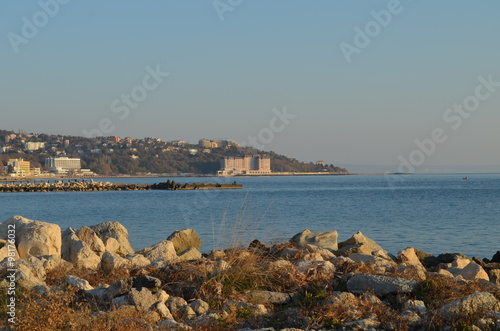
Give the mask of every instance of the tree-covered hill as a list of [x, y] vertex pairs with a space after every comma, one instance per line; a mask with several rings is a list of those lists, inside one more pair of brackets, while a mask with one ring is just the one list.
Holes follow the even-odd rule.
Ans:
[[[256, 154], [265, 154], [271, 157], [271, 168], [273, 172], [346, 172], [346, 170], [332, 165], [317, 165], [313, 163], [301, 162], [273, 152], [265, 152], [249, 147], [241, 147], [231, 144], [224, 147], [204, 148], [197, 145], [177, 141], [165, 142], [155, 138], [133, 139], [129, 138], [120, 140], [113, 137], [104, 137], [90, 138], [75, 136], [17, 133], [0, 129], [0, 160], [5, 167], [9, 158], [22, 158], [32, 162], [32, 167], [44, 168], [44, 160], [49, 157], [62, 156], [81, 158], [83, 167], [103, 175], [135, 174], [148, 173], [177, 174], [181, 173], [204, 174], [214, 174], [220, 169], [220, 159], [226, 156], [240, 156]], [[44, 142], [44, 147], [37, 150], [27, 150], [27, 142]], [[4, 168], [0, 166], [0, 175]]]

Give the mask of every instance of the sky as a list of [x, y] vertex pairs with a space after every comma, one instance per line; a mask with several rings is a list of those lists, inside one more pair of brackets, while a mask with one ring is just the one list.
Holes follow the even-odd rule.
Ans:
[[182, 139], [195, 144], [200, 138], [224, 138], [305, 161], [318, 161], [369, 169], [409, 172], [462, 169], [500, 170], [499, 137], [500, 111], [500, 44], [498, 40], [500, 2], [400, 0], [376, 1], [287, 0], [143, 1], [51, 0], [29, 1], [0, 0], [3, 9], [0, 14], [0, 129], [42, 133], [85, 136], [156, 137], [166, 140]]

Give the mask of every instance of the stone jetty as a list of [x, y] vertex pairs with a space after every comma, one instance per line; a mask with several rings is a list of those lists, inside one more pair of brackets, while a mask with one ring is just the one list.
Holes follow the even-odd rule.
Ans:
[[241, 189], [242, 185], [234, 183], [230, 184], [208, 183], [185, 183], [183, 184], [168, 180], [164, 182], [152, 184], [129, 184], [104, 182], [89, 180], [56, 180], [54, 181], [15, 183], [10, 182], [0, 183], [0, 192], [54, 192], [77, 191], [126, 191], [149, 190], [189, 190], [212, 189]]
[[[470, 258], [460, 253], [446, 253], [434, 256], [409, 247], [393, 255], [360, 232], [339, 243], [337, 230], [314, 232], [306, 230], [293, 236], [289, 241], [267, 245], [256, 240], [223, 250], [214, 250], [203, 255], [200, 251], [201, 239], [194, 229], [177, 230], [155, 245], [135, 251], [129, 243], [127, 229], [117, 221], [61, 230], [58, 225], [16, 216], [0, 224], [0, 290], [1, 296], [0, 316], [4, 316], [3, 329], [32, 330], [263, 330], [271, 331], [332, 330], [500, 330], [500, 250], [490, 259]], [[153, 222], [151, 231], [166, 231]]]

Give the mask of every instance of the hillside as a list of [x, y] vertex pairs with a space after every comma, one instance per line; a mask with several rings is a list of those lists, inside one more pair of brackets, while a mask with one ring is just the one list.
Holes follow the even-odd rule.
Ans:
[[[135, 175], [143, 173], [175, 174], [184, 173], [209, 175], [216, 173], [220, 166], [220, 159], [226, 156], [239, 156], [255, 154], [265, 154], [271, 156], [271, 168], [273, 172], [346, 172], [345, 169], [326, 164], [323, 166], [312, 163], [301, 162], [273, 152], [265, 152], [249, 147], [239, 147], [235, 142], [229, 143], [225, 147], [205, 148], [180, 141], [170, 141], [166, 142], [156, 138], [134, 139], [130, 138], [106, 137], [88, 138], [84, 137], [40, 134], [16, 133], [12, 131], [0, 130], [0, 160], [5, 167], [9, 158], [22, 158], [32, 162], [32, 167], [44, 168], [44, 160], [49, 157], [62, 156], [81, 158], [82, 162], [82, 168], [88, 168], [100, 175]], [[31, 143], [42, 143], [43, 147], [35, 144], [27, 145]], [[3, 174], [3, 167], [0, 167], [0, 174]], [[28, 149], [37, 146], [35, 151]]]

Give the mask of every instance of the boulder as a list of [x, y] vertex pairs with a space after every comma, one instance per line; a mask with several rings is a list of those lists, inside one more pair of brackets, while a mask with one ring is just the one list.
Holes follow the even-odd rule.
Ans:
[[140, 254], [135, 254], [131, 255], [127, 255], [125, 258], [130, 262], [133, 267], [143, 267], [151, 264], [151, 261], [142, 255]]
[[[24, 288], [29, 289], [31, 289], [37, 286], [44, 286], [46, 285], [44, 281], [36, 277], [29, 267], [23, 264], [19, 264], [17, 267], [15, 274], [15, 280], [17, 285]], [[5, 278], [9, 279], [8, 276]]]
[[165, 240], [161, 242], [154, 245], [150, 247], [145, 248], [137, 253], [141, 254], [151, 261], [154, 261], [162, 258], [168, 260], [177, 260], [177, 254], [173, 243], [169, 240]]
[[371, 289], [377, 296], [382, 296], [390, 294], [405, 293], [411, 293], [416, 289], [418, 282], [410, 279], [399, 277], [393, 277], [380, 275], [358, 274], [350, 278], [347, 283], [347, 288], [349, 292], [358, 294], [365, 293]]
[[174, 319], [170, 311], [166, 305], [165, 304], [165, 303], [160, 301], [155, 303], [152, 308], [159, 314], [162, 320], [171, 320], [173, 321]]
[[101, 262], [101, 268], [104, 272], [108, 273], [112, 273], [113, 272], [117, 269], [121, 269], [130, 267], [132, 263], [128, 260], [115, 253], [110, 252], [106, 252], [102, 255]]
[[201, 240], [198, 235], [194, 229], [185, 229], [183, 230], [179, 230], [172, 233], [167, 239], [171, 241], [175, 248], [176, 253], [178, 254], [192, 247], [194, 247], [199, 250], [201, 246]]
[[80, 228], [76, 234], [80, 240], [81, 240], [87, 244], [93, 251], [97, 253], [101, 253], [105, 251], [105, 246], [103, 242], [92, 229], [86, 226], [84, 226]]
[[490, 263], [500, 263], [500, 251], [497, 251], [490, 261]]
[[335, 265], [328, 261], [302, 261], [297, 264], [297, 271], [304, 273], [308, 275], [320, 275], [325, 277], [334, 276], [336, 269]]
[[251, 311], [254, 315], [264, 315], [268, 313], [267, 309], [264, 305], [260, 304], [251, 304], [246, 302], [233, 300], [229, 300], [224, 303], [223, 308], [224, 311], [230, 311], [242, 309], [247, 309]]
[[323, 248], [330, 249], [336, 251], [338, 248], [338, 231], [328, 231], [316, 232], [314, 233], [307, 229], [306, 229], [300, 233], [299, 233], [292, 237], [291, 241], [298, 246], [301, 247], [308, 244], [318, 246]]
[[422, 264], [416, 253], [414, 248], [409, 247], [404, 250], [398, 252], [398, 262], [400, 263], [404, 263], [408, 265], [417, 265], [422, 266]]
[[98, 287], [90, 290], [84, 291], [84, 294], [87, 299], [92, 301], [101, 303], [105, 302], [106, 298], [106, 294], [107, 288], [110, 286], [106, 285], [102, 285]]
[[182, 297], [175, 297], [171, 296], [166, 302], [166, 304], [169, 310], [174, 313], [180, 310], [180, 308], [188, 304], [187, 303]]
[[189, 305], [185, 305], [180, 308], [180, 310], [185, 321], [186, 320], [194, 320], [196, 317], [196, 313]]
[[13, 262], [19, 260], [20, 258], [16, 248], [15, 245], [13, 245], [9, 247], [9, 245], [5, 245], [4, 247], [0, 248], [0, 262], [7, 258], [7, 260], [10, 256], [11, 260], [9, 261]]
[[186, 261], [197, 260], [203, 257], [202, 256], [201, 252], [196, 248], [194, 247], [191, 247], [184, 251], [179, 254], [178, 259], [180, 261]]
[[114, 283], [110, 286], [106, 288], [104, 298], [106, 301], [110, 301], [115, 298], [123, 295], [130, 291], [132, 288], [133, 283], [133, 279], [134, 278], [130, 277], [118, 281]]
[[156, 301], [155, 297], [147, 288], [142, 288], [139, 290], [132, 288], [127, 296], [127, 301], [131, 304], [135, 306], [140, 312], [145, 312], [151, 308]]
[[43, 262], [38, 259], [37, 258], [32, 256], [32, 257], [21, 259], [17, 261], [17, 266], [22, 265], [23, 265], [29, 268], [34, 276], [39, 279], [41, 280], [45, 280], [46, 276], [46, 271], [44, 267], [43, 266]]
[[373, 266], [380, 267], [386, 267], [395, 265], [395, 262], [392, 261], [384, 258], [372, 255], [356, 253], [353, 253], [349, 255], [349, 257], [352, 261], [367, 264], [372, 264]]
[[359, 231], [347, 240], [338, 244], [338, 251], [341, 255], [348, 256], [353, 253], [367, 254], [372, 255], [383, 257], [383, 258], [395, 260], [395, 258], [386, 251], [373, 240], [363, 235], [361, 231]]
[[119, 244], [119, 249], [115, 252], [123, 256], [130, 254], [134, 254], [134, 251], [131, 246], [128, 239], [128, 231], [123, 225], [118, 222], [105, 222], [90, 227], [105, 244], [108, 238], [113, 238], [117, 240]]
[[159, 291], [155, 293], [155, 294], [157, 301], [166, 302], [169, 298], [170, 296], [163, 290], [159, 290]]
[[473, 314], [483, 311], [498, 311], [500, 308], [500, 304], [493, 294], [486, 292], [477, 292], [461, 299], [455, 300], [447, 304], [441, 308], [441, 314], [444, 319], [449, 320], [462, 316], [473, 316]]
[[192, 302], [188, 305], [197, 315], [201, 315], [206, 313], [209, 309], [209, 304], [206, 302], [200, 299], [198, 299]]
[[492, 270], [488, 270], [488, 272], [487, 272], [491, 282], [494, 284], [495, 284], [500, 287], [500, 269], [490, 269]]
[[[61, 255], [61, 228], [56, 224], [27, 219], [21, 216], [15, 216], [0, 224], [0, 239], [8, 239], [9, 230], [15, 230], [15, 237], [18, 253], [20, 258], [25, 258], [30, 256], [51, 255]], [[11, 228], [15, 225], [15, 229]]]
[[109, 251], [110, 252], [115, 253], [119, 251], [121, 246], [119, 242], [114, 238], [110, 237], [103, 241], [105, 246], [105, 251]]
[[68, 271], [73, 268], [73, 265], [69, 262], [65, 260], [64, 260], [58, 255], [45, 255], [43, 256], [39, 256], [38, 258], [42, 263], [44, 269], [48, 272], [53, 270], [57, 268], [61, 268], [64, 271]]
[[83, 291], [90, 291], [94, 289], [89, 283], [88, 281], [72, 275], [68, 275], [65, 280], [67, 284], [73, 286], [73, 287]]
[[462, 257], [461, 256], [457, 256], [451, 264], [451, 267], [456, 268], [462, 269], [466, 267], [470, 262], [471, 264], [471, 259]]
[[[101, 258], [84, 242], [77, 237], [75, 233], [70, 233], [69, 235], [65, 236], [63, 240], [65, 245], [64, 254], [64, 258], [76, 266], [94, 270], [98, 269], [101, 262]], [[69, 258], [68, 260], [67, 254], [69, 254]]]
[[142, 290], [142, 288], [146, 288], [152, 292], [152, 293], [156, 293], [160, 290], [162, 285], [161, 280], [155, 277], [149, 276], [138, 276], [140, 277], [135, 277], [133, 280], [132, 287], [137, 289], [138, 290]]
[[489, 281], [489, 277], [485, 270], [479, 265], [478, 264], [474, 262], [469, 262], [463, 269], [452, 267], [445, 269], [450, 272], [456, 277], [460, 276], [467, 280], [483, 279]]

